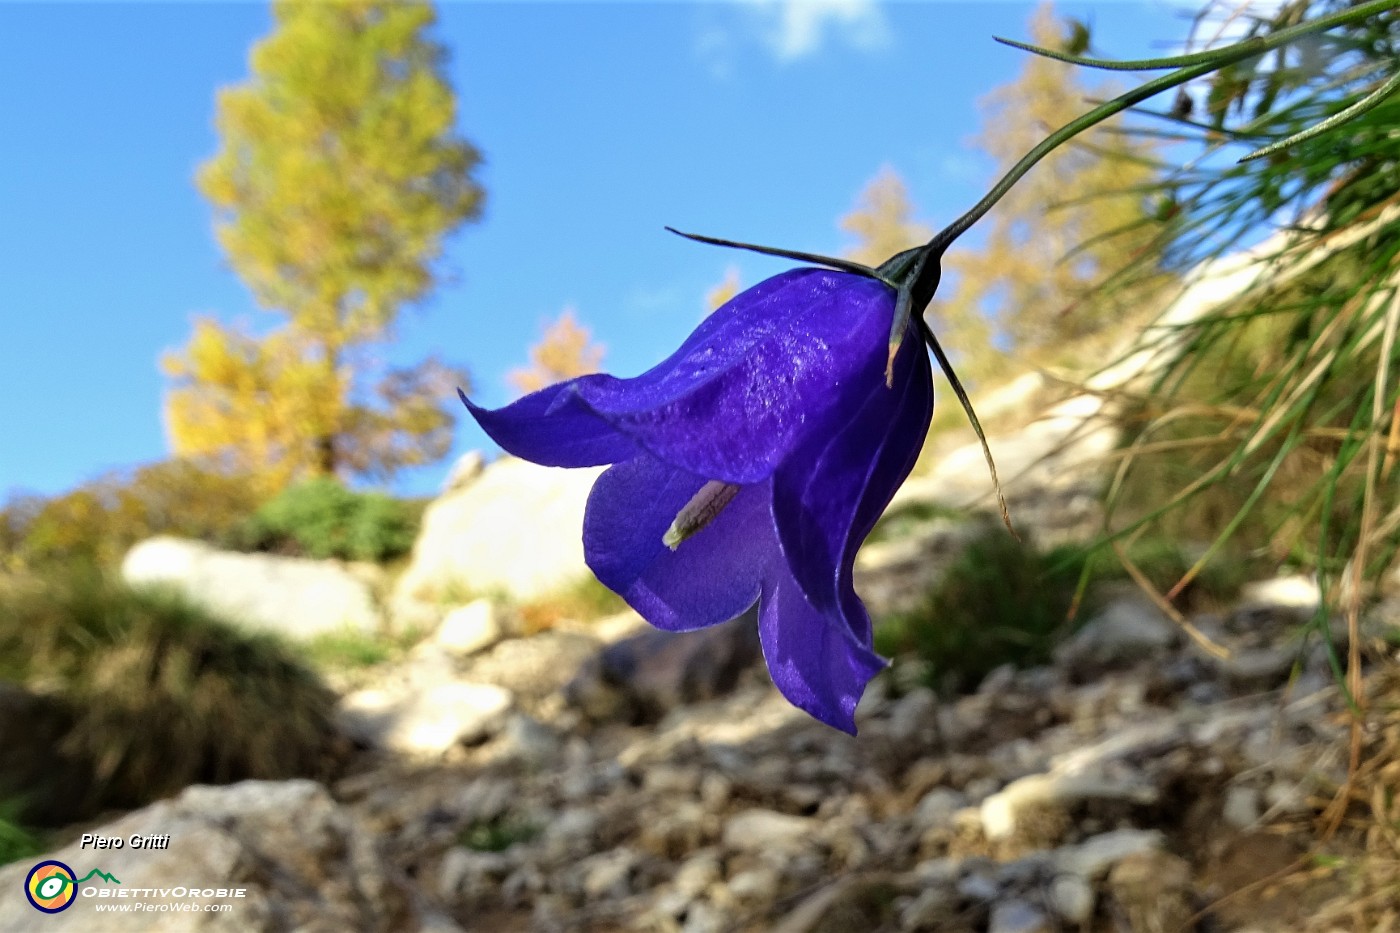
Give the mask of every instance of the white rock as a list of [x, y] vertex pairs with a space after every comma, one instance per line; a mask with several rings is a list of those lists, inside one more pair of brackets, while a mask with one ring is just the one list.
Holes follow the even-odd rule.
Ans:
[[629, 608], [617, 614], [588, 623], [588, 633], [602, 643], [611, 644], [645, 631], [651, 630], [651, 626], [633, 610]]
[[591, 900], [624, 896], [630, 892], [631, 873], [639, 860], [638, 853], [626, 848], [618, 848], [591, 856], [579, 863], [583, 874], [582, 887], [584, 892]]
[[1296, 813], [1307, 809], [1307, 795], [1303, 788], [1296, 783], [1286, 779], [1279, 779], [1274, 782], [1265, 790], [1264, 799], [1271, 813]]
[[[24, 894], [25, 875], [41, 858], [27, 858], [0, 868], [0, 928], [9, 933], [79, 933], [99, 929], [106, 933], [177, 933], [230, 931], [395, 929], [414, 932], [460, 930], [454, 923], [426, 908], [424, 898], [403, 882], [402, 871], [387, 860], [375, 836], [315, 781], [248, 781], [221, 787], [195, 786], [176, 796], [91, 829], [94, 834], [128, 841], [121, 851], [98, 853], [78, 841], [44, 855], [85, 874], [98, 867], [120, 879], [120, 885], [94, 880], [87, 883], [99, 891], [126, 892], [136, 899], [110, 902], [156, 904], [158, 909], [97, 915], [86, 897], [59, 914], [44, 914], [31, 907]], [[159, 895], [159, 889], [243, 890], [243, 897], [198, 894], [186, 899]], [[179, 912], [160, 905], [227, 905], [227, 912]], [[162, 839], [163, 848], [134, 848], [129, 841], [133, 835]], [[137, 889], [154, 889], [140, 896]]]
[[1296, 233], [1282, 230], [1250, 249], [1230, 253], [1203, 261], [1189, 271], [1180, 282], [1180, 290], [1151, 326], [1135, 339], [1132, 353], [1088, 380], [1090, 388], [1101, 389], [1128, 386], [1159, 371], [1162, 366], [1176, 359], [1182, 346], [1194, 333], [1187, 325], [1245, 292], [1262, 276], [1271, 274], [1277, 268], [1276, 255]]
[[437, 602], [413, 598], [400, 593], [391, 595], [385, 604], [385, 611], [389, 619], [391, 632], [423, 636], [435, 632], [444, 616], [444, 607]]
[[764, 865], [737, 873], [728, 883], [729, 892], [740, 902], [751, 904], [768, 904], [777, 897], [780, 880], [776, 872]]
[[1248, 584], [1241, 589], [1240, 602], [1247, 605], [1275, 607], [1309, 613], [1316, 611], [1321, 599], [1321, 594], [1315, 579], [1302, 575], [1289, 575]]
[[1145, 804], [1157, 800], [1156, 788], [1137, 781], [1110, 779], [1088, 774], [1055, 773], [1030, 775], [1012, 782], [999, 792], [984, 799], [980, 808], [983, 830], [989, 839], [1005, 838], [1014, 834], [1020, 813], [1029, 808], [1042, 805], [1066, 805], [1084, 799], [1120, 799]]
[[964, 899], [983, 902], [991, 902], [997, 899], [1001, 891], [1000, 886], [995, 878], [980, 871], [974, 871], [960, 878], [956, 884], [956, 891]]
[[518, 789], [515, 782], [501, 778], [481, 775], [462, 785], [450, 797], [445, 809], [458, 817], [464, 824], [492, 822], [504, 816], [518, 797]]
[[950, 857], [940, 857], [920, 862], [914, 869], [914, 873], [920, 885], [927, 886], [942, 886], [947, 887], [956, 883], [963, 873], [963, 863], [961, 859]]
[[925, 830], [932, 827], [949, 825], [955, 813], [967, 805], [967, 798], [961, 793], [946, 787], [935, 787], [925, 794], [915, 809], [913, 822], [916, 827]]
[[485, 886], [495, 887], [510, 870], [510, 861], [503, 853], [474, 851], [460, 846], [450, 849], [444, 856], [438, 870], [438, 896], [442, 901], [451, 902], [461, 895], [464, 889], [470, 890]]
[[404, 691], [421, 691], [435, 685], [456, 680], [458, 676], [456, 660], [446, 650], [432, 640], [419, 643], [413, 648], [403, 662], [391, 668], [384, 673], [385, 682], [394, 684]]
[[495, 685], [449, 682], [432, 685], [425, 690], [404, 692], [373, 688], [357, 691], [342, 699], [339, 710], [342, 726], [350, 736], [373, 746], [405, 754], [431, 756], [440, 755], [458, 743], [475, 741], [498, 732], [514, 699], [508, 690]]
[[436, 643], [451, 653], [461, 656], [468, 656], [492, 646], [502, 638], [503, 632], [492, 600], [482, 598], [451, 610], [441, 622], [435, 636]]
[[675, 890], [689, 899], [697, 898], [705, 892], [711, 885], [720, 880], [722, 874], [721, 865], [717, 856], [712, 851], [701, 851], [690, 857], [678, 868], [671, 882]]
[[1260, 794], [1255, 788], [1244, 786], [1232, 786], [1227, 791], [1222, 811], [1222, 815], [1225, 821], [1232, 826], [1242, 829], [1252, 827], [1260, 819]]
[[722, 838], [725, 845], [730, 848], [748, 851], [758, 851], [773, 847], [789, 846], [811, 836], [815, 828], [815, 822], [809, 818], [790, 815], [762, 809], [750, 809], [731, 817], [724, 826]]
[[501, 744], [500, 752], [502, 756], [536, 766], [544, 765], [558, 757], [561, 751], [561, 742], [555, 732], [538, 721], [522, 713], [512, 713], [507, 718], [498, 740]]
[[395, 599], [429, 599], [462, 589], [477, 593], [498, 592], [516, 601], [531, 601], [586, 577], [589, 572], [584, 561], [581, 539], [582, 517], [587, 497], [601, 469], [560, 469], [544, 467], [507, 456], [488, 465], [476, 480], [437, 499], [427, 508], [409, 566], [395, 587]]
[[731, 926], [727, 917], [717, 908], [706, 901], [700, 900], [691, 904], [686, 913], [686, 919], [681, 933], [721, 933]]
[[1080, 843], [1055, 850], [1053, 858], [1056, 869], [1061, 872], [1075, 874], [1087, 879], [1097, 878], [1107, 871], [1111, 866], [1129, 856], [1159, 849], [1164, 845], [1164, 835], [1157, 830], [1119, 829], [1093, 836]]
[[1073, 874], [1067, 874], [1054, 877], [1049, 888], [1049, 899], [1056, 912], [1063, 918], [1071, 923], [1080, 925], [1087, 924], [1094, 912], [1096, 900], [1095, 894], [1089, 882], [1081, 876]]
[[891, 738], [898, 742], [914, 741], [926, 731], [931, 731], [937, 727], [937, 718], [939, 714], [939, 705], [937, 697], [931, 689], [922, 686], [914, 689], [894, 703], [888, 718], [888, 727]]
[[1174, 644], [1180, 636], [1178, 629], [1159, 609], [1144, 598], [1126, 597], [1114, 601], [1056, 650], [1056, 660], [1073, 665], [1136, 662], [1144, 656], [1160, 652]]
[[572, 807], [564, 810], [548, 824], [544, 832], [543, 848], [549, 858], [556, 861], [577, 858], [595, 850], [597, 837], [602, 820], [598, 812], [588, 807]]
[[163, 536], [145, 540], [129, 550], [120, 571], [127, 584], [134, 587], [167, 587], [235, 624], [300, 639], [348, 630], [372, 634], [380, 630], [383, 623], [369, 584], [360, 576], [336, 562], [222, 551], [198, 541]]
[[1027, 902], [1021, 900], [1011, 899], [995, 904], [992, 909], [987, 933], [1050, 933], [1054, 928], [1050, 918], [1040, 909]]
[[466, 452], [457, 459], [449, 471], [441, 490], [443, 494], [462, 488], [479, 478], [485, 467], [485, 458], [480, 450], [472, 450]]

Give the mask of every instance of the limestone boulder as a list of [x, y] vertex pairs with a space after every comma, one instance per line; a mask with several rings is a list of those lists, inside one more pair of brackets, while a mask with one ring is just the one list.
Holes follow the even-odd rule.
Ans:
[[490, 647], [500, 641], [504, 633], [497, 611], [489, 599], [482, 598], [449, 611], [443, 619], [434, 636], [436, 643], [452, 654], [463, 656], [471, 655]]
[[346, 630], [373, 634], [383, 625], [370, 581], [362, 574], [337, 562], [224, 551], [198, 541], [162, 536], [139, 543], [128, 552], [120, 570], [128, 586], [169, 588], [221, 617], [256, 630], [272, 632], [299, 640]]
[[504, 724], [513, 699], [509, 691], [496, 685], [451, 681], [434, 684], [368, 688], [357, 691], [343, 698], [339, 708], [339, 717], [346, 734], [368, 746], [385, 749], [409, 756], [432, 758], [443, 754], [459, 743], [470, 743], [494, 735]]
[[[89, 831], [89, 836], [122, 841], [122, 848], [97, 849], [90, 837], [80, 837], [64, 848], [0, 868], [0, 928], [11, 933], [81, 931], [168, 933], [175, 931], [433, 931], [444, 933], [460, 929], [385, 858], [372, 835], [318, 783], [303, 780], [280, 782], [250, 781], [223, 787], [200, 786]], [[106, 874], [81, 881], [75, 902], [56, 914], [37, 911], [25, 898], [26, 876], [40, 861], [60, 861], [82, 880], [95, 870]]]
[[454, 593], [498, 594], [520, 602], [532, 601], [587, 577], [581, 541], [582, 520], [588, 494], [601, 469], [561, 469], [544, 467], [506, 456], [485, 467], [476, 478], [459, 484], [428, 506], [409, 566], [399, 580], [394, 592], [394, 603], [429, 602], [450, 598]]
[[655, 722], [677, 707], [726, 695], [740, 683], [745, 673], [759, 666], [762, 657], [754, 609], [731, 621], [692, 632], [676, 633], [648, 628], [600, 648], [579, 670], [565, 688], [565, 698], [588, 718], [599, 721], [613, 719], [635, 722]]

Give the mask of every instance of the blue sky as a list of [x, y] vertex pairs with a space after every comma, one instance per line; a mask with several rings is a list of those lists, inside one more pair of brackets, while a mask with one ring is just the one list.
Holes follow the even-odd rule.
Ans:
[[[637, 373], [670, 352], [702, 315], [704, 295], [734, 264], [746, 286], [782, 268], [770, 260], [687, 243], [662, 231], [663, 226], [832, 254], [848, 245], [836, 222], [883, 164], [901, 173], [925, 222], [943, 225], [979, 198], [989, 170], [967, 143], [978, 127], [977, 98], [1016, 75], [1023, 53], [994, 44], [992, 35], [1024, 36], [1032, 5], [1020, 3], [879, 3], [874, 0], [749, 0], [719, 3], [451, 3], [441, 7], [436, 37], [451, 50], [450, 78], [459, 95], [459, 130], [483, 151], [487, 212], [446, 243], [450, 283], [403, 317], [388, 360], [408, 364], [433, 352], [466, 366], [484, 404], [507, 402], [506, 371], [522, 364], [542, 325], [570, 305], [607, 347], [606, 368], [622, 376]], [[227, 266], [213, 240], [210, 209], [193, 186], [194, 169], [218, 147], [212, 123], [216, 89], [246, 78], [248, 50], [272, 25], [265, 4], [0, 4], [0, 81], [4, 127], [0, 154], [0, 492], [58, 493], [110, 469], [161, 459], [169, 451], [160, 418], [164, 383], [156, 364], [162, 352], [185, 344], [196, 314], [271, 325]], [[1142, 57], [1183, 36], [1183, 19], [1160, 2], [1066, 3], [1056, 9], [1093, 22], [1097, 49], [1119, 57]], [[435, 490], [451, 461], [402, 475], [396, 490], [417, 495]], [[453, 455], [491, 444], [464, 415]]]

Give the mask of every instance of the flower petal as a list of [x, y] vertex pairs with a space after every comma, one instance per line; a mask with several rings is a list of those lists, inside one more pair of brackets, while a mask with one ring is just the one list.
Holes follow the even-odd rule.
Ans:
[[486, 409], [473, 404], [459, 389], [459, 396], [486, 433], [507, 452], [540, 465], [559, 467], [581, 467], [615, 463], [635, 456], [640, 452], [635, 443], [598, 415], [578, 397], [577, 383], [611, 377], [596, 375], [556, 384], [530, 394], [500, 409]]
[[798, 269], [779, 275], [736, 297], [704, 322], [675, 354], [644, 374], [631, 379], [575, 380], [575, 391], [598, 414], [664, 462], [711, 479], [747, 485], [765, 480], [790, 453], [814, 434], [830, 432], [832, 424], [842, 424], [862, 399], [869, 373], [883, 368], [895, 294], [885, 284], [853, 274], [817, 269]]
[[781, 573], [776, 580], [766, 581], [760, 607], [759, 632], [765, 658], [774, 683], [789, 701], [821, 721], [850, 734], [855, 734], [854, 711], [867, 683], [885, 666], [885, 662], [871, 651], [856, 644], [846, 632], [808, 604], [795, 580]]
[[706, 481], [700, 477], [669, 467], [645, 455], [615, 465], [600, 475], [588, 499], [584, 522], [583, 539], [586, 561], [601, 582], [618, 593], [651, 624], [670, 631], [683, 631], [716, 624], [738, 616], [758, 599], [763, 569], [777, 560], [778, 552], [769, 510], [769, 489], [766, 484], [742, 488], [711, 523], [680, 543], [674, 551], [662, 543], [663, 536], [678, 513]]
[[[856, 552], [899, 486], [911, 470], [923, 443], [933, 408], [930, 361], [913, 333], [896, 359], [894, 388], [887, 388], [880, 378], [860, 409], [840, 431], [826, 438], [814, 438], [809, 446], [782, 465], [773, 478], [773, 517], [788, 568], [808, 599], [821, 612], [840, 613], [853, 623], [860, 621], [842, 607], [850, 605], [847, 592], [854, 597], [850, 578]], [[860, 615], [865, 624], [856, 624], [851, 634], [862, 644], [869, 644], [870, 629], [862, 608]]]

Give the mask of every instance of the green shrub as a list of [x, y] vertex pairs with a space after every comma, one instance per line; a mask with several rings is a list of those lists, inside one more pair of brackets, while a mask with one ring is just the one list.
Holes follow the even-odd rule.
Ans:
[[301, 649], [301, 655], [318, 668], [339, 670], [372, 667], [404, 656], [413, 645], [422, 640], [424, 633], [419, 629], [411, 627], [400, 634], [365, 633], [354, 629], [324, 633], [313, 638]]
[[[1024, 667], [1047, 663], [1055, 647], [1081, 622], [1092, 618], [1099, 602], [1098, 589], [1103, 582], [1129, 580], [1129, 575], [1113, 550], [1063, 546], [1042, 553], [1028, 543], [1018, 542], [991, 519], [915, 610], [883, 619], [875, 627], [875, 649], [885, 657], [913, 657], [923, 665], [919, 677], [941, 693], [972, 691], [989, 672], [1006, 663]], [[1174, 542], [1153, 537], [1132, 544], [1126, 554], [1150, 584], [1161, 593], [1171, 589], [1192, 564], [1192, 556]], [[1249, 576], [1245, 563], [1217, 561], [1211, 562], [1178, 599], [1178, 605], [1228, 603]]]
[[1085, 563], [1083, 553], [1065, 547], [1043, 554], [1027, 543], [1018, 542], [999, 526], [988, 525], [954, 562], [916, 610], [883, 619], [875, 631], [875, 649], [883, 655], [912, 655], [922, 662], [928, 685], [945, 694], [974, 690], [986, 674], [1008, 662], [1021, 667], [1047, 663], [1053, 649], [1074, 627], [1067, 617]]
[[245, 544], [254, 549], [276, 551], [319, 558], [383, 561], [405, 554], [413, 545], [420, 513], [413, 505], [379, 493], [362, 493], [349, 490], [333, 478], [319, 477], [290, 487], [258, 509], [245, 529]]
[[151, 464], [137, 469], [110, 473], [67, 493], [54, 497], [16, 496], [0, 512], [0, 569], [43, 571], [83, 563], [106, 567], [114, 566], [134, 543], [157, 534], [171, 534], [227, 545], [260, 500], [257, 482], [252, 478], [193, 461], [178, 459]]
[[[1253, 562], [1245, 556], [1229, 554], [1209, 561], [1174, 601], [1181, 609], [1216, 608], [1232, 601], [1246, 581], [1266, 572], [1261, 568], [1255, 571]], [[1173, 540], [1165, 538], [1146, 537], [1127, 546], [1126, 552], [1130, 560], [1158, 593], [1166, 594], [1173, 589], [1192, 566], [1201, 549], [1195, 553]], [[1104, 548], [1089, 558], [1090, 573], [1093, 580], [1129, 580], [1130, 576], [1114, 552]]]
[[45, 850], [40, 839], [16, 820], [15, 816], [21, 808], [16, 802], [2, 802], [0, 806], [0, 866], [39, 855]]
[[246, 634], [167, 594], [129, 591], [92, 574], [81, 574], [22, 589], [0, 596], [0, 678], [24, 685], [45, 720], [35, 744], [54, 761], [44, 766], [1, 754], [0, 793], [21, 798], [26, 819], [35, 822], [68, 822], [113, 807], [135, 807], [193, 784], [328, 775], [335, 769], [339, 745], [332, 719], [334, 696], [289, 646], [271, 636]]
[[507, 814], [491, 820], [473, 822], [460, 833], [458, 838], [459, 844], [468, 849], [481, 852], [501, 852], [518, 843], [529, 841], [539, 835], [539, 828], [533, 824], [520, 818]]

